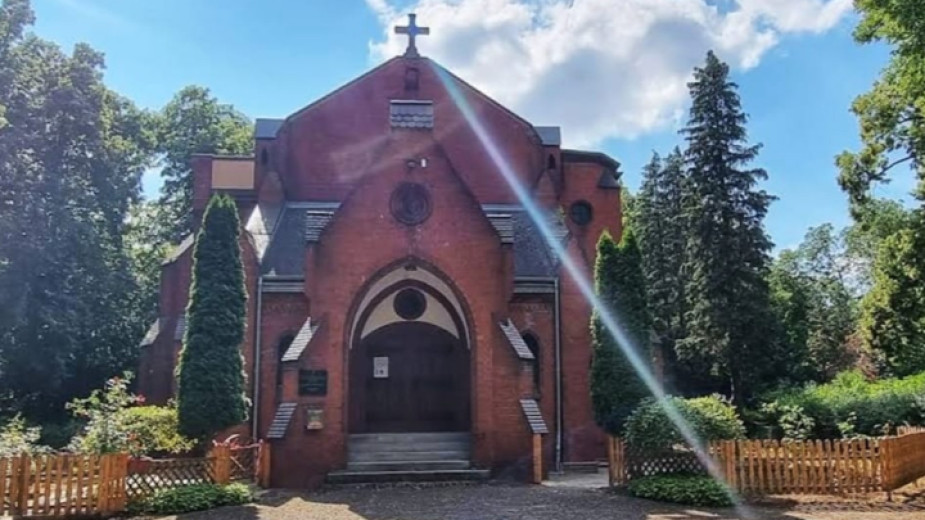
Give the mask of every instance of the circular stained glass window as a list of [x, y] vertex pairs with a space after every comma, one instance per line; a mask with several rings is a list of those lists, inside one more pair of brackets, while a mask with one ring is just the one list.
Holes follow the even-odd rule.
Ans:
[[414, 183], [402, 183], [393, 191], [390, 201], [390, 210], [395, 219], [402, 223], [410, 226], [417, 225], [423, 222], [430, 216], [431, 210], [431, 206], [430, 197], [427, 188], [420, 184]]
[[427, 304], [425, 296], [420, 291], [410, 288], [399, 291], [395, 298], [393, 303], [395, 312], [402, 318], [406, 320], [414, 320], [422, 316], [426, 309]]
[[583, 226], [591, 222], [593, 215], [593, 209], [590, 203], [586, 201], [577, 201], [570, 206], [569, 213], [571, 220], [576, 224]]

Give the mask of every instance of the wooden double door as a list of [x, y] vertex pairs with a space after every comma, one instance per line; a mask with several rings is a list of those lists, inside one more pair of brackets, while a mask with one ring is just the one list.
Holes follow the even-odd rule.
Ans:
[[448, 332], [432, 324], [420, 322], [402, 322], [388, 325], [371, 333], [352, 349], [350, 363], [350, 431], [356, 433], [468, 431], [470, 426], [469, 367], [469, 352], [463, 342]]

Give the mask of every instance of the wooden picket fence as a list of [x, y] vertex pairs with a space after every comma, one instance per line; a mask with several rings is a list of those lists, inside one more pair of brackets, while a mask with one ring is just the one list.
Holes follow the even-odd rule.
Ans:
[[270, 453], [268, 444], [260, 443], [247, 446], [216, 445], [207, 457], [182, 459], [134, 459], [125, 454], [111, 454], [99, 456], [56, 454], [0, 458], [0, 517], [41, 517], [45, 518], [104, 515], [124, 511], [129, 502], [151, 496], [161, 490], [196, 484], [209, 483], [225, 484], [236, 481], [249, 481], [265, 487], [269, 484]]
[[[925, 476], [925, 430], [904, 430], [900, 436], [869, 439], [798, 441], [757, 440], [726, 441], [711, 443], [708, 448], [709, 455], [729, 486], [738, 493], [757, 494], [854, 494], [876, 492], [890, 492]], [[608, 443], [609, 477], [611, 485], [622, 485], [635, 478], [661, 473], [690, 472], [691, 453], [683, 452], [674, 457], [661, 457], [653, 462], [642, 463], [628, 455], [621, 439], [611, 438]], [[696, 472], [706, 472], [699, 463]]]
[[126, 502], [124, 482], [126, 474], [128, 456], [119, 454], [98, 456], [50, 454], [46, 455], [24, 456], [0, 459], [0, 516], [25, 517], [35, 516], [48, 517], [82, 516], [124, 510]]

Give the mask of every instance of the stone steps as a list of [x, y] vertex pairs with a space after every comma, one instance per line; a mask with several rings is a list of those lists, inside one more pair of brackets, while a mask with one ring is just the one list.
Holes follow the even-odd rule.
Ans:
[[348, 463], [392, 462], [399, 461], [456, 461], [460, 460], [469, 461], [469, 451], [461, 449], [448, 450], [423, 451], [417, 450], [377, 451], [350, 451], [348, 457]]
[[480, 480], [488, 478], [488, 471], [471, 469], [470, 461], [471, 453], [469, 432], [444, 432], [426, 433], [383, 433], [350, 435], [348, 439], [348, 464], [345, 470], [333, 472], [328, 475], [328, 483], [361, 483], [374, 482]]
[[470, 481], [480, 481], [487, 480], [490, 476], [490, 472], [486, 470], [466, 469], [468, 470], [420, 471], [404, 471], [358, 472], [347, 470], [331, 472], [327, 476], [327, 482], [331, 484], [355, 484], [401, 482], [447, 482]]

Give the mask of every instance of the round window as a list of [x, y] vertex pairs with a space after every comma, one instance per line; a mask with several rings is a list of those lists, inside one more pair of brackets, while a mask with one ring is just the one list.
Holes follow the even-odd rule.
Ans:
[[419, 291], [415, 289], [408, 288], [399, 291], [395, 298], [393, 303], [395, 312], [402, 318], [406, 320], [414, 320], [422, 316], [426, 309], [427, 304], [425, 296]]
[[593, 209], [590, 203], [586, 201], [577, 201], [570, 206], [569, 213], [571, 220], [576, 224], [582, 226], [586, 225], [591, 222], [593, 215]]
[[427, 190], [423, 185], [414, 183], [402, 183], [393, 191], [390, 201], [390, 209], [395, 219], [402, 223], [410, 226], [417, 225], [423, 222], [430, 216], [431, 210], [430, 196]]

